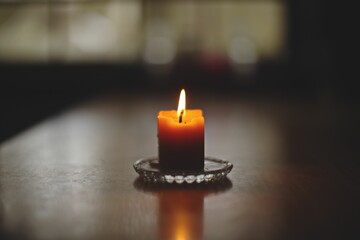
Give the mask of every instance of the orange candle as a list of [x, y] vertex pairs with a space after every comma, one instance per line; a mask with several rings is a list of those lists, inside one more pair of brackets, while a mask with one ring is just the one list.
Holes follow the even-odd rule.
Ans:
[[180, 96], [178, 110], [160, 111], [158, 114], [158, 147], [160, 167], [164, 169], [185, 170], [196, 170], [203, 169], [204, 165], [204, 118], [201, 110], [187, 110], [185, 106], [185, 91], [182, 89]]

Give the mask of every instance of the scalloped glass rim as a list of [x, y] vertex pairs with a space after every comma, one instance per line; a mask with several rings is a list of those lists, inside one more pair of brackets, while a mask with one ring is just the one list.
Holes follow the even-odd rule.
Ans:
[[135, 162], [133, 166], [135, 170], [139, 175], [141, 179], [147, 182], [158, 183], [175, 183], [180, 184], [185, 183], [189, 184], [196, 183], [202, 183], [217, 182], [223, 180], [232, 169], [233, 165], [228, 161], [212, 157], [205, 157], [203, 170], [164, 170], [160, 169], [158, 159], [157, 157], [148, 158], [140, 159]]

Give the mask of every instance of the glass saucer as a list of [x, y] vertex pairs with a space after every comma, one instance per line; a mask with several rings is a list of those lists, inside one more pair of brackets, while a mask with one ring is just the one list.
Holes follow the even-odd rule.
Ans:
[[227, 174], [231, 171], [233, 167], [232, 163], [228, 162], [228, 161], [212, 157], [205, 157], [203, 170], [168, 170], [160, 169], [159, 162], [157, 156], [152, 158], [148, 158], [142, 159], [136, 161], [133, 166], [136, 172], [139, 174], [140, 178], [146, 182], [159, 183], [175, 183], [180, 184], [185, 183], [189, 184], [196, 183], [205, 183], [216, 182], [224, 180]]

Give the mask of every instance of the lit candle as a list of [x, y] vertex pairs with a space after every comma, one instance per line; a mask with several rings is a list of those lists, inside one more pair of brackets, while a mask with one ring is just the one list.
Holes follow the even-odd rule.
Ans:
[[196, 170], [203, 169], [204, 165], [204, 118], [201, 110], [190, 110], [186, 109], [185, 91], [182, 89], [179, 100], [178, 110], [160, 111], [158, 114], [158, 141], [159, 159], [160, 167], [164, 169], [185, 170]]

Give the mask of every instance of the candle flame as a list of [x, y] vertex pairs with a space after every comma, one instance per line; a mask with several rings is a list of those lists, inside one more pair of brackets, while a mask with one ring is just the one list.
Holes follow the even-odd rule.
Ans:
[[180, 94], [178, 106], [177, 115], [180, 118], [182, 114], [182, 117], [184, 117], [186, 113], [186, 98], [185, 91], [186, 90], [182, 89]]

